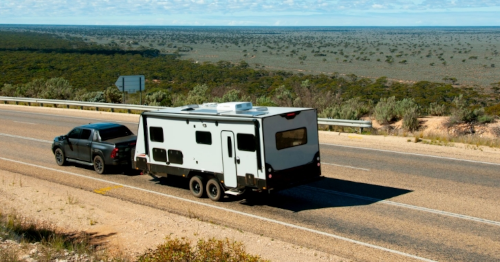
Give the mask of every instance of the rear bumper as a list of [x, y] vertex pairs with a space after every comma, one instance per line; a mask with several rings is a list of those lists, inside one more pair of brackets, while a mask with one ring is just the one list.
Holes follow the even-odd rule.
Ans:
[[321, 167], [318, 161], [314, 161], [305, 165], [288, 169], [282, 170], [272, 170], [271, 166], [266, 164], [266, 171], [268, 171], [270, 167], [272, 171], [267, 173], [266, 178], [266, 182], [268, 190], [276, 191], [305, 184], [312, 182], [321, 178]]

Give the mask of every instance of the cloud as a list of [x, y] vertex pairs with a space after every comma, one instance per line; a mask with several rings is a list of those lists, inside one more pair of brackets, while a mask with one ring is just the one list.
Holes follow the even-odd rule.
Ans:
[[[0, 23], [46, 23], [56, 20], [63, 24], [81, 23], [88, 24], [100, 23], [121, 24], [155, 24], [162, 20], [165, 24], [183, 24], [256, 25], [261, 25], [262, 21], [267, 21], [267, 25], [286, 25], [288, 20], [276, 17], [289, 17], [295, 24], [304, 25], [302, 19], [311, 15], [329, 17], [332, 22], [345, 15], [363, 18], [359, 21], [367, 21], [371, 19], [377, 22], [380, 17], [393, 16], [397, 14], [410, 13], [425, 14], [431, 12], [454, 12], [471, 13], [500, 11], [500, 0], [284, 0], [280, 1], [276, 0], [102, 0], [98, 1], [84, 0], [0, 0]], [[498, 19], [491, 19], [490, 24], [498, 25]], [[365, 25], [373, 25], [372, 21]], [[251, 21], [244, 18], [252, 17]], [[477, 21], [470, 21], [471, 25]], [[327, 20], [321, 20], [325, 22], [331, 22]]]

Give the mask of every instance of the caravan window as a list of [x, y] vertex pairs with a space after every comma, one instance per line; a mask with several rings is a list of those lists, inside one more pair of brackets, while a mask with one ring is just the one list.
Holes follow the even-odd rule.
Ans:
[[210, 132], [200, 131], [196, 131], [196, 141], [198, 144], [202, 144], [211, 145], [212, 143], [211, 133]]
[[276, 133], [275, 137], [276, 139], [276, 146], [278, 150], [284, 149], [301, 145], [306, 144], [307, 144], [307, 132], [306, 127], [292, 130], [290, 130]]
[[256, 149], [255, 142], [255, 138], [253, 134], [237, 134], [237, 144], [238, 150], [254, 152]]
[[164, 142], [163, 131], [164, 130], [160, 127], [150, 127], [150, 140], [153, 142]]
[[153, 148], [153, 159], [158, 162], [166, 162], [167, 158], [166, 150], [165, 149]]
[[170, 163], [177, 164], [183, 164], [183, 155], [181, 151], [177, 150], [168, 150], [168, 160]]

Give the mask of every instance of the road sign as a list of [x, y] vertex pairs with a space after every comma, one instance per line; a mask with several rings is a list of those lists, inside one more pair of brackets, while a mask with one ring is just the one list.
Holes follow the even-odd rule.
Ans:
[[133, 75], [129, 76], [119, 76], [119, 77], [115, 83], [119, 90], [123, 92], [134, 93], [139, 91], [140, 92], [145, 89], [145, 79], [144, 75]]

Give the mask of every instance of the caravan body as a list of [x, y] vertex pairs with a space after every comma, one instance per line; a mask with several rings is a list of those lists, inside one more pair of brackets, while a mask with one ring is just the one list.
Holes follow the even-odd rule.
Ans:
[[143, 113], [140, 119], [135, 156], [135, 167], [156, 176], [176, 175], [189, 178], [191, 189], [196, 196], [200, 196], [209, 191], [209, 184], [213, 185], [217, 182], [218, 189], [229, 194], [237, 194], [247, 188], [257, 191], [271, 191], [305, 183], [320, 176], [319, 146], [316, 110], [311, 108], [255, 107], [249, 102], [233, 102], [219, 104], [213, 103], [165, 109]]

